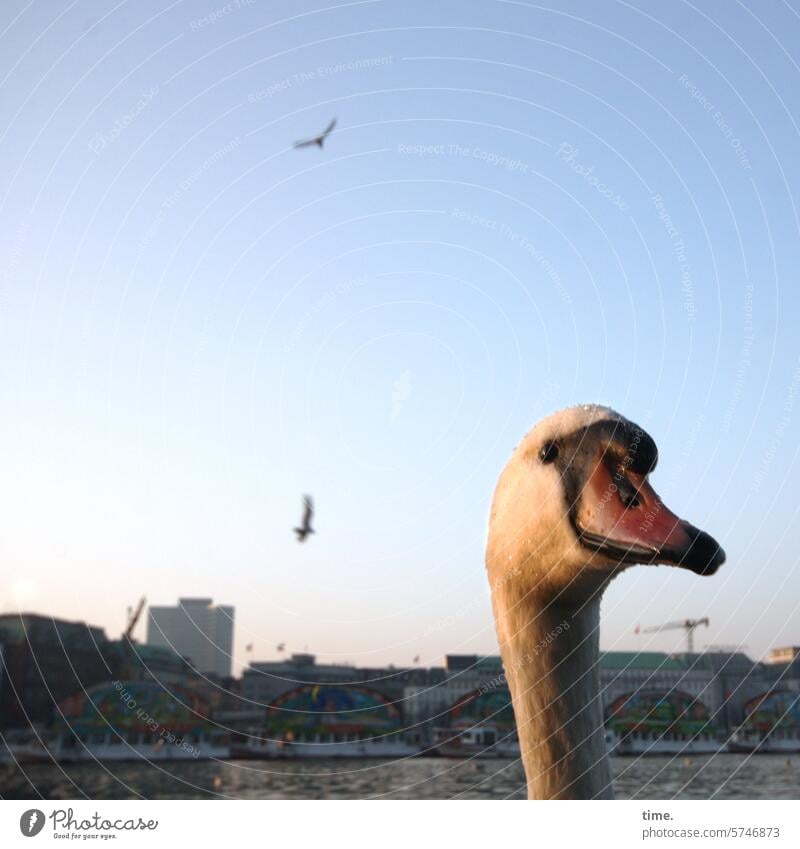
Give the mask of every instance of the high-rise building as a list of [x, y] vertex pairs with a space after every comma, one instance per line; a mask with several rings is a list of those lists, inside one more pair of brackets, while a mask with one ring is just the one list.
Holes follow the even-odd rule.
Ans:
[[221, 677], [230, 676], [233, 641], [234, 608], [230, 606], [214, 606], [211, 598], [180, 598], [176, 607], [160, 606], [150, 606], [148, 613], [147, 644], [154, 646], [167, 647], [188, 658], [196, 670], [203, 674], [215, 674]]

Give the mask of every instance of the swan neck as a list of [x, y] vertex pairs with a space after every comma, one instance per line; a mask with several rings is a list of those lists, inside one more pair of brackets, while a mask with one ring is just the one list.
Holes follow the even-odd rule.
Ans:
[[522, 758], [526, 773], [529, 799], [576, 799], [609, 798], [613, 796], [604, 735], [599, 666], [599, 597], [582, 604], [544, 602], [529, 595], [521, 599], [501, 590], [495, 597], [496, 616], [502, 656], [513, 701]]

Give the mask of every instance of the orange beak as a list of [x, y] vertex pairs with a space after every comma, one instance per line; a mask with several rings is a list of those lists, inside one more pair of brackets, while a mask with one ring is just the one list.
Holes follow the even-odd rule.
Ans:
[[628, 563], [664, 563], [679, 566], [703, 575], [712, 575], [725, 560], [725, 553], [712, 537], [679, 517], [667, 508], [649, 483], [646, 475], [636, 473], [613, 460], [609, 454], [602, 454], [580, 494], [574, 521], [581, 541], [586, 546]]

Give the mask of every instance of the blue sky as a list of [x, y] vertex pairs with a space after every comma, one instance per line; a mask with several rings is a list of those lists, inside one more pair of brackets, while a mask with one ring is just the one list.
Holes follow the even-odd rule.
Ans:
[[[632, 569], [613, 584], [604, 600], [602, 646], [678, 650], [681, 632], [636, 638], [633, 628], [693, 616], [712, 618], [698, 644], [743, 645], [754, 656], [800, 639], [797, 496], [800, 353], [797, 329], [800, 7], [797, 3], [384, 2], [78, 3], [58, 6], [9, 0], [0, 23], [0, 387], [4, 400], [0, 489], [1, 606], [89, 620], [116, 635], [139, 595], [163, 605], [182, 595], [207, 595], [237, 608], [236, 660], [271, 657], [276, 643], [354, 662], [437, 663], [445, 652], [496, 652], [483, 564], [487, 512], [496, 477], [519, 438], [546, 412], [585, 400], [606, 402], [647, 428], [661, 447], [653, 483], [670, 506], [723, 541], [729, 561], [713, 580], [667, 569]], [[290, 536], [305, 490], [316, 497], [318, 536], [300, 548]], [[339, 123], [323, 150], [292, 150], [291, 143], [321, 130], [334, 115]]]

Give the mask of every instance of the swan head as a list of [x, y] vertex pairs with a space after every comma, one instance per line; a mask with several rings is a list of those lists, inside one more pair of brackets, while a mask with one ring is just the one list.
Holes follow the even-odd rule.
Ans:
[[665, 506], [647, 480], [659, 457], [654, 440], [641, 428], [609, 408], [596, 405], [583, 405], [560, 411], [540, 421], [522, 440], [499, 478], [492, 505], [487, 550], [487, 565], [491, 587], [512, 586], [524, 593], [530, 592], [566, 600], [582, 600], [601, 590], [615, 574], [632, 564], [667, 564], [685, 568], [703, 576], [713, 574], [726, 559], [723, 550], [711, 536], [678, 517]]

